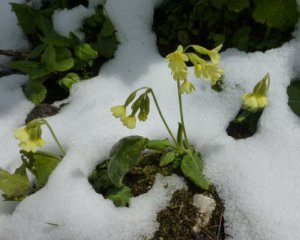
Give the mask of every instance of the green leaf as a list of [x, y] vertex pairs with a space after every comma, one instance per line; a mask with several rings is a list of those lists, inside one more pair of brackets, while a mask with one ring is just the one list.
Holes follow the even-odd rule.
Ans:
[[62, 159], [58, 156], [47, 153], [46, 152], [38, 151], [35, 153], [29, 152], [31, 153], [29, 153], [22, 151], [23, 156], [27, 158], [27, 167], [32, 173], [36, 178], [36, 190], [37, 190], [43, 187], [47, 182], [49, 177], [56, 167], [61, 160]]
[[78, 45], [75, 49], [75, 54], [80, 60], [88, 62], [87, 61], [97, 58], [98, 54], [89, 44], [85, 43]]
[[249, 0], [226, 0], [226, 2], [227, 6], [230, 11], [239, 12], [246, 8], [249, 8], [250, 3]]
[[232, 38], [232, 45], [241, 50], [246, 50], [248, 46], [249, 41], [249, 37], [251, 30], [252, 29], [248, 26], [244, 26], [235, 32]]
[[80, 81], [80, 77], [75, 73], [70, 73], [68, 74], [64, 77], [58, 80], [58, 84], [62, 87], [67, 88], [65, 89], [70, 89], [73, 85], [74, 84], [78, 83]]
[[41, 64], [42, 62], [45, 66], [46, 64], [47, 69], [51, 72], [55, 71], [56, 57], [56, 53], [55, 49], [53, 45], [48, 45], [45, 50], [41, 57]]
[[118, 207], [124, 207], [128, 205], [129, 203], [130, 198], [134, 197], [133, 196], [129, 187], [125, 186], [120, 189], [119, 189], [113, 193], [111, 193], [108, 197], [109, 199], [113, 201], [115, 206]]
[[209, 188], [210, 184], [203, 174], [203, 171], [204, 165], [200, 155], [198, 152], [194, 152], [188, 154], [184, 156], [182, 161], [181, 164], [181, 169], [184, 175], [194, 183], [194, 184], [202, 189], [206, 190]]
[[12, 200], [19, 201], [23, 199], [27, 196], [29, 191], [31, 188], [30, 182], [27, 175], [26, 176], [25, 168], [23, 165], [19, 168], [18, 168], [14, 174], [10, 174], [10, 173], [0, 168], [0, 189], [3, 193], [3, 196], [5, 200]]
[[55, 70], [59, 71], [60, 72], [66, 71], [70, 69], [74, 66], [74, 59], [72, 58], [72, 54], [70, 50], [68, 48], [64, 47], [55, 47], [56, 57]]
[[162, 167], [167, 165], [173, 161], [175, 160], [176, 154], [178, 152], [174, 151], [170, 151], [165, 153], [161, 156], [159, 165]]
[[26, 84], [24, 90], [24, 92], [27, 98], [28, 99], [36, 105], [40, 104], [45, 98], [47, 93], [47, 91], [45, 87], [42, 83], [35, 81], [29, 80]]
[[21, 60], [23, 61], [13, 61], [9, 63], [9, 66], [14, 69], [18, 70], [29, 75], [31, 79], [35, 79], [43, 77], [49, 74], [50, 72], [41, 64], [37, 62], [33, 61], [25, 61]]
[[113, 184], [118, 187], [122, 187], [123, 185], [122, 180], [125, 174], [133, 167], [138, 164], [141, 158], [141, 154], [144, 149], [148, 141], [149, 140], [140, 136], [130, 136], [121, 139], [118, 143], [114, 145], [110, 153], [111, 159], [108, 166], [108, 174]]
[[146, 148], [149, 149], [154, 150], [161, 151], [169, 147], [174, 147], [174, 143], [173, 145], [169, 140], [170, 139], [164, 138], [166, 139], [158, 140], [149, 140], [147, 143]]
[[296, 115], [300, 117], [300, 81], [298, 80], [294, 81], [293, 80], [287, 89], [287, 93], [289, 98], [288, 100], [288, 104], [292, 110]]
[[117, 40], [115, 35], [113, 35], [109, 37], [104, 37], [100, 34], [99, 33], [97, 40], [97, 46], [99, 54], [107, 58], [109, 58], [113, 57], [114, 53], [117, 48]]
[[110, 37], [115, 31], [114, 27], [110, 19], [108, 18], [106, 18], [105, 23], [104, 21], [103, 26], [100, 33], [103, 37]]
[[279, 28], [290, 27], [294, 27], [295, 23], [296, 23], [299, 16], [299, 13], [297, 9], [297, 4], [295, 0], [260, 0], [256, 2], [256, 7], [253, 13], [253, 17], [256, 22], [265, 24], [269, 27]]
[[32, 51], [31, 50], [28, 56], [29, 59], [38, 58], [42, 53], [45, 49], [47, 45], [42, 43], [42, 44], [37, 45]]
[[61, 36], [57, 34], [53, 34], [53, 35], [46, 36], [44, 37], [40, 37], [41, 41], [48, 45], [50, 45], [62, 47], [69, 47], [71, 46], [71, 42], [68, 38]]

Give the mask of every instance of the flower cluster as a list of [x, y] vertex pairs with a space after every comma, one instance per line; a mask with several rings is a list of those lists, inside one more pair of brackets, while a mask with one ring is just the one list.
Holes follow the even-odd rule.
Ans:
[[139, 110], [138, 117], [139, 121], [146, 121], [147, 118], [150, 111], [150, 100], [148, 94], [151, 90], [149, 89], [146, 90], [145, 93], [141, 94], [137, 99], [131, 106], [132, 112], [131, 110], [131, 114], [127, 115], [126, 114], [126, 110], [128, 106], [135, 98], [137, 93], [140, 89], [138, 89], [130, 94], [130, 95], [125, 102], [124, 105], [119, 105], [111, 107], [111, 111], [116, 118], [120, 118], [121, 122], [122, 121], [123, 125], [130, 129], [131, 129], [135, 128], [136, 124], [136, 114]]
[[267, 73], [261, 81], [256, 84], [252, 93], [247, 93], [243, 95], [243, 109], [250, 112], [256, 112], [260, 110], [261, 110], [268, 105], [268, 100], [266, 96], [266, 94], [269, 88], [270, 82], [270, 77]]
[[[219, 61], [221, 57], [219, 52], [222, 47], [222, 44], [213, 49], [209, 50], [203, 47], [196, 45], [191, 45], [184, 49], [180, 44], [177, 49], [177, 50], [167, 55], [166, 58], [169, 62], [169, 67], [174, 80], [179, 81], [184, 81], [180, 84], [180, 88], [179, 90], [181, 94], [186, 93], [191, 93], [195, 91], [195, 88], [192, 83], [187, 80], [188, 69], [186, 64], [189, 60], [194, 66], [194, 72], [195, 76], [199, 78], [203, 77], [206, 81], [210, 81], [211, 85], [215, 85], [219, 81], [221, 77], [224, 72], [219, 65]], [[200, 56], [203, 55], [207, 55], [210, 60], [209, 62]], [[188, 48], [192, 48], [195, 52], [187, 52]]]
[[27, 124], [27, 125], [15, 130], [14, 133], [15, 138], [19, 140], [20, 141], [19, 145], [24, 151], [29, 152], [36, 152], [38, 147], [40, 147], [44, 145], [44, 141], [41, 137], [42, 133], [41, 125], [44, 123], [39, 119], [35, 120], [34, 120]]

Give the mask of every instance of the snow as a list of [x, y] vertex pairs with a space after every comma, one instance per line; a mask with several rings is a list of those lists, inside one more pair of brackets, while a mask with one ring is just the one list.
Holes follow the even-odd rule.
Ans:
[[[87, 181], [87, 177], [95, 165], [106, 158], [112, 145], [121, 138], [128, 135], [142, 135], [153, 139], [166, 137], [167, 133], [162, 124], [152, 102], [149, 120], [145, 123], [138, 123], [136, 129], [130, 130], [124, 127], [118, 119], [113, 118], [109, 110], [111, 106], [122, 104], [131, 91], [142, 86], [149, 86], [153, 88], [170, 127], [175, 131], [179, 117], [176, 94], [176, 84], [172, 79], [166, 62], [158, 53], [155, 43], [155, 35], [151, 31], [153, 9], [161, 1], [139, 0], [107, 0], [106, 9], [116, 27], [120, 43], [115, 57], [102, 67], [99, 76], [75, 85], [72, 89], [67, 105], [55, 116], [47, 118], [68, 152], [51, 176], [47, 185], [38, 192], [25, 199], [14, 210], [15, 203], [0, 203], [0, 240], [37, 240], [138, 239], [151, 236], [157, 228], [156, 213], [168, 204], [171, 193], [176, 189], [184, 187], [182, 180], [174, 176], [166, 178], [158, 176], [155, 185], [149, 192], [131, 200], [130, 208], [115, 208], [111, 202], [95, 192]], [[300, 235], [300, 191], [300, 160], [300, 120], [288, 107], [286, 89], [292, 79], [299, 74], [300, 31], [298, 27], [294, 39], [280, 47], [266, 52], [244, 53], [235, 49], [228, 49], [223, 54], [221, 65], [225, 69], [224, 91], [217, 93], [211, 89], [207, 82], [197, 79], [191, 75], [189, 79], [196, 85], [196, 94], [183, 96], [187, 130], [190, 140], [201, 153], [206, 165], [206, 174], [216, 186], [221, 197], [225, 202], [226, 233], [234, 240], [298, 240]], [[0, 78], [0, 167], [12, 171], [20, 163], [17, 142], [12, 135], [12, 130], [23, 124], [26, 115], [33, 106], [22, 94], [21, 86], [27, 78], [19, 75]], [[268, 95], [270, 103], [261, 116], [256, 134], [248, 139], [234, 140], [226, 134], [227, 125], [237, 113], [241, 105], [241, 95], [251, 91], [253, 87], [268, 71], [271, 77], [271, 85]], [[88, 10], [78, 7], [74, 10], [61, 12], [55, 15], [56, 27], [65, 33], [76, 30]], [[16, 21], [11, 20], [7, 31], [1, 31], [0, 47], [10, 41], [10, 32], [19, 32]], [[46, 128], [43, 134], [46, 144], [43, 150], [57, 152], [57, 147]], [[12, 18], [11, 12], [5, 12], [1, 19]], [[0, 1], [0, 11], [7, 6], [7, 1]], [[13, 38], [22, 42], [23, 37], [20, 33]], [[11, 43], [12, 48], [19, 45]], [[168, 182], [168, 189], [163, 188]], [[59, 224], [54, 226], [46, 223]]]

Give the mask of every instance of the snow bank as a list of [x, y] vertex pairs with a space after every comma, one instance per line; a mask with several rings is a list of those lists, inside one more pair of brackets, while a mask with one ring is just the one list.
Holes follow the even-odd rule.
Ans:
[[[155, 44], [155, 37], [151, 30], [151, 26], [154, 6], [160, 1], [138, 0], [107, 0], [106, 9], [116, 26], [120, 43], [115, 58], [103, 66], [99, 76], [76, 85], [72, 90], [68, 105], [57, 115], [47, 118], [67, 150], [67, 155], [52, 174], [47, 185], [41, 190], [23, 201], [11, 212], [12, 206], [5, 204], [0, 205], [0, 240], [18, 239], [36, 240], [138, 239], [151, 236], [156, 229], [155, 213], [167, 204], [174, 189], [184, 187], [181, 180], [173, 176], [164, 179], [159, 177], [151, 191], [132, 200], [129, 208], [115, 208], [111, 202], [94, 192], [87, 180], [88, 175], [95, 165], [106, 158], [112, 145], [122, 137], [136, 134], [154, 138], [164, 138], [167, 134], [153, 105], [148, 122], [139, 124], [135, 130], [127, 130], [117, 119], [113, 118], [109, 110], [111, 106], [122, 103], [131, 91], [142, 86], [149, 86], [153, 88], [172, 129], [176, 130], [179, 117], [176, 95], [176, 85], [172, 79], [166, 61], [158, 54]], [[299, 240], [300, 208], [300, 160], [300, 120], [288, 107], [286, 89], [291, 79], [298, 74], [297, 69], [299, 65], [300, 34], [298, 29], [294, 39], [279, 48], [262, 53], [258, 52], [248, 54], [232, 49], [225, 51], [220, 65], [225, 69], [224, 91], [220, 93], [213, 91], [207, 83], [191, 76], [191, 80], [196, 86], [196, 94], [183, 96], [188, 135], [197, 149], [201, 151], [206, 164], [206, 174], [217, 187], [221, 196], [225, 201], [225, 214], [227, 233], [235, 240]], [[17, 143], [12, 136], [12, 130], [20, 125], [26, 114], [32, 106], [21, 93], [20, 85], [24, 78], [17, 76], [10, 76], [12, 87], [8, 85], [8, 78], [0, 78], [0, 93], [1, 103], [5, 101], [4, 107], [0, 106], [0, 128], [1, 132], [0, 145], [0, 166], [11, 171], [19, 162]], [[257, 132], [253, 137], [236, 141], [225, 134], [228, 124], [239, 110], [243, 93], [251, 91], [253, 87], [269, 71], [271, 78], [271, 86], [268, 95], [270, 103], [261, 117]], [[44, 150], [56, 151], [56, 147], [48, 131], [44, 131], [46, 145]], [[72, 20], [74, 24], [83, 15], [73, 13], [82, 10], [78, 9], [73, 11]], [[162, 188], [167, 181], [170, 189]], [[74, 29], [70, 24], [64, 31]], [[1, 2], [1, 7], [6, 6], [7, 2]], [[46, 224], [55, 222], [58, 226]], [[10, 28], [16, 28], [13, 22]]]

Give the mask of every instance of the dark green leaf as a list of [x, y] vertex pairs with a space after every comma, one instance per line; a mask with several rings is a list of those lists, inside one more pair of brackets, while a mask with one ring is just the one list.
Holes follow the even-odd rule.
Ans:
[[300, 117], [300, 81], [298, 80], [294, 81], [293, 80], [287, 90], [288, 98], [289, 96], [288, 104], [294, 113]]
[[47, 91], [45, 87], [42, 83], [35, 81], [29, 80], [31, 81], [28, 81], [24, 89], [24, 92], [27, 98], [36, 105], [37, 105], [42, 102], [45, 98], [47, 93]]
[[107, 17], [103, 25], [102, 29], [100, 33], [103, 37], [110, 37], [115, 31], [114, 27], [110, 19], [108, 18]]
[[167, 139], [157, 140], [149, 140], [146, 146], [147, 150], [148, 149], [154, 150], [161, 151], [169, 147], [174, 147], [174, 143], [173, 145], [169, 140], [169, 139], [165, 138]]
[[45, 49], [47, 45], [42, 43], [42, 44], [37, 45], [32, 51], [31, 50], [28, 57], [29, 59], [38, 58], [40, 56]]
[[55, 49], [53, 45], [48, 45], [45, 50], [41, 57], [41, 63], [45, 65], [46, 65], [46, 67], [50, 72], [55, 71], [56, 59], [56, 53]]
[[181, 169], [184, 175], [194, 183], [194, 184], [202, 189], [206, 190], [209, 188], [210, 184], [203, 174], [203, 171], [204, 165], [200, 155], [198, 152], [194, 152], [188, 154], [184, 156], [181, 165]]
[[114, 145], [110, 153], [111, 159], [108, 166], [108, 174], [113, 184], [118, 187], [122, 187], [123, 185], [122, 180], [124, 175], [133, 167], [138, 164], [141, 158], [141, 154], [144, 149], [148, 141], [149, 140], [140, 136], [130, 136], [121, 139], [118, 143]]
[[14, 174], [10, 174], [10, 173], [0, 168], [0, 189], [3, 193], [3, 195], [4, 199], [9, 200], [14, 200], [19, 201], [23, 199], [27, 196], [29, 191], [31, 187], [30, 182], [26, 173], [24, 174], [25, 169], [22, 164], [21, 168], [18, 168]]
[[265, 23], [267, 26], [272, 27], [278, 28], [289, 27], [293, 27], [295, 23], [296, 23], [299, 16], [299, 13], [297, 9], [297, 4], [295, 0], [258, 0], [260, 1], [256, 1], [256, 7], [253, 13], [253, 16], [254, 20], [260, 23]]
[[175, 160], [176, 155], [176, 151], [170, 151], [165, 153], [161, 156], [160, 160], [160, 164], [158, 165], [162, 166], [160, 167], [168, 165], [170, 163]]
[[18, 70], [29, 75], [31, 79], [35, 79], [43, 77], [49, 74], [49, 71], [41, 64], [37, 62], [33, 61], [13, 61], [9, 63], [9, 66], [14, 69]]
[[99, 34], [98, 36], [97, 43], [98, 53], [107, 58], [112, 58], [115, 51], [117, 48], [117, 40], [115, 35], [113, 35], [109, 37], [104, 37]]
[[43, 187], [47, 182], [49, 177], [56, 167], [61, 160], [61, 158], [55, 155], [40, 151], [35, 152], [37, 153], [31, 153], [33, 152], [28, 153], [23, 151], [23, 155], [27, 158], [28, 162], [27, 168], [29, 169], [36, 178], [36, 190], [37, 190]]
[[249, 42], [249, 35], [251, 31], [251, 28], [249, 26], [245, 26], [243, 27], [242, 27], [237, 31], [234, 34], [232, 40], [232, 44], [237, 48], [241, 50], [243, 50], [247, 49]]
[[120, 207], [124, 207], [128, 205], [129, 203], [130, 198], [134, 197], [133, 196], [129, 187], [125, 186], [120, 189], [119, 189], [113, 193], [112, 193], [107, 197], [114, 202], [115, 206]]
[[250, 4], [249, 0], [226, 0], [226, 2], [227, 6], [230, 11], [239, 12], [246, 8], [248, 8]]
[[62, 47], [70, 47], [71, 43], [69, 39], [65, 37], [61, 36], [57, 34], [52, 34], [54, 35], [51, 35], [43, 37], [40, 38], [42, 42], [43, 42], [48, 45], [50, 45]]

